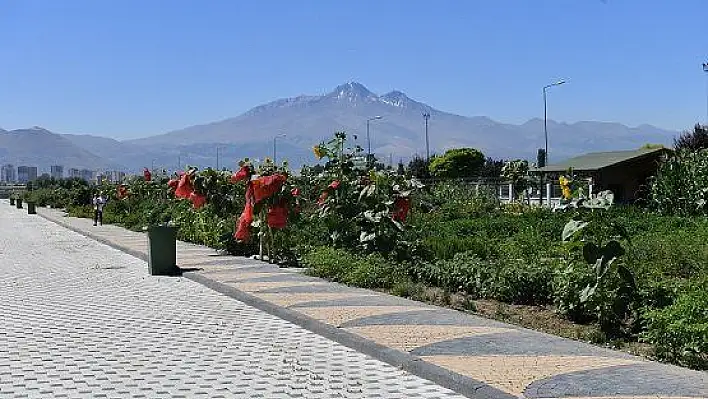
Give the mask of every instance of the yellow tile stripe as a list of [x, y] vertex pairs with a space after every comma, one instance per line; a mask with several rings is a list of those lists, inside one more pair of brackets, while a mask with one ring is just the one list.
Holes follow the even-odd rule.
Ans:
[[424, 307], [406, 306], [338, 306], [334, 307], [316, 307], [294, 308], [296, 311], [331, 325], [338, 327], [347, 322], [361, 318], [386, 314], [395, 313], [416, 311], [428, 309]]
[[600, 357], [592, 356], [508, 356], [504, 355], [492, 356], [455, 356], [441, 355], [439, 356], [422, 356], [424, 360], [458, 373], [486, 383], [512, 395], [520, 395], [532, 382], [558, 375], [587, 370], [639, 363], [639, 361], [630, 359]]
[[374, 325], [370, 326], [360, 326], [347, 328], [347, 330], [356, 334], [370, 339], [382, 345], [397, 349], [404, 351], [410, 351], [416, 348], [439, 342], [470, 336], [487, 334], [503, 333], [516, 330], [505, 328], [501, 328], [474, 326], [438, 325]]
[[375, 294], [343, 292], [339, 293], [335, 292], [320, 292], [318, 293], [256, 293], [256, 296], [267, 301], [281, 306], [288, 307], [304, 303], [318, 301], [324, 301], [344, 299], [375, 296]]

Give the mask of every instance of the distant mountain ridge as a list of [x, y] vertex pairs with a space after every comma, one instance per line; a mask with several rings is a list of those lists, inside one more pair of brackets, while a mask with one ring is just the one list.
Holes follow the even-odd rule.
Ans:
[[71, 167], [78, 168], [97, 169], [124, 168], [124, 166], [101, 157], [73, 143], [64, 137], [39, 127], [34, 127], [29, 129], [20, 129], [8, 131], [0, 130], [0, 163], [5, 164], [36, 166], [41, 170], [48, 171], [51, 165], [66, 165], [67, 169]]
[[[131, 170], [136, 170], [153, 164], [171, 169], [186, 163], [203, 167], [216, 165], [216, 153], [220, 156], [220, 166], [233, 166], [242, 157], [261, 158], [273, 155], [273, 137], [285, 133], [287, 137], [278, 139], [278, 159], [289, 159], [294, 167], [315, 161], [310, 150], [313, 145], [332, 136], [335, 131], [346, 131], [352, 136], [358, 136], [358, 144], [366, 148], [366, 120], [377, 116], [382, 118], [370, 121], [371, 150], [381, 159], [407, 160], [415, 154], [425, 154], [425, 144], [423, 112], [430, 113], [429, 127], [431, 152], [439, 153], [449, 148], [467, 146], [479, 149], [487, 156], [507, 159], [512, 158], [535, 159], [537, 149], [543, 147], [543, 119], [535, 118], [520, 125], [502, 123], [483, 116], [468, 117], [445, 112], [411, 98], [399, 89], [378, 96], [359, 82], [347, 82], [322, 95], [303, 95], [275, 100], [255, 107], [235, 117], [139, 139], [121, 141], [93, 136], [62, 135], [73, 145], [101, 159], [103, 164], [122, 165]], [[549, 155], [551, 162], [588, 152], [635, 149], [649, 143], [670, 145], [676, 132], [645, 125], [630, 127], [618, 123], [582, 121], [573, 123], [559, 123], [548, 119]], [[53, 148], [42, 146], [47, 152]], [[0, 159], [3, 150], [0, 143]]]

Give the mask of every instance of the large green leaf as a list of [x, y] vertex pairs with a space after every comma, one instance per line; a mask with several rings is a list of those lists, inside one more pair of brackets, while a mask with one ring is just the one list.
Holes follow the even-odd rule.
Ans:
[[594, 264], [602, 255], [600, 248], [596, 244], [592, 243], [586, 243], [583, 247], [583, 256], [585, 260], [588, 264]]
[[565, 226], [562, 233], [562, 240], [565, 242], [569, 241], [574, 235], [588, 225], [588, 222], [581, 221], [577, 220], [570, 220]]
[[581, 292], [579, 298], [580, 302], [583, 303], [587, 302], [590, 297], [593, 296], [598, 286], [597, 284], [593, 285], [589, 285], [584, 288]]
[[625, 250], [619, 242], [615, 240], [611, 240], [606, 244], [602, 250], [602, 254], [605, 259], [612, 259], [616, 258], [625, 254]]

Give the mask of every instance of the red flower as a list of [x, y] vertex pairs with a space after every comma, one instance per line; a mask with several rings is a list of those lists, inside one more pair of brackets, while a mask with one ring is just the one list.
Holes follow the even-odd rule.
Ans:
[[194, 190], [193, 186], [191, 182], [191, 178], [189, 174], [183, 174], [180, 179], [177, 187], [175, 191], [175, 196], [178, 198], [183, 198], [188, 199]]
[[255, 204], [271, 197], [280, 190], [287, 179], [286, 175], [278, 174], [260, 177], [256, 180], [252, 181], [254, 198], [255, 198]]
[[145, 167], [143, 172], [144, 178], [144, 180], [147, 181], [151, 181], [151, 172], [146, 168]]
[[231, 177], [230, 181], [233, 183], [244, 180], [248, 180], [249, 179], [251, 174], [250, 171], [249, 167], [245, 165], [241, 167], [239, 171], [234, 173]]
[[168, 180], [168, 187], [169, 187], [174, 190], [178, 189], [177, 188], [179, 183], [179, 179], [175, 178]]
[[119, 185], [117, 189], [117, 198], [120, 199], [126, 198], [128, 194], [127, 187], [124, 185]]
[[247, 206], [251, 210], [245, 210], [240, 217], [237, 224], [237, 228], [234, 236], [237, 240], [243, 242], [247, 241], [250, 237], [250, 228], [253, 221], [252, 208]]
[[401, 222], [405, 222], [410, 209], [411, 202], [409, 198], [398, 197], [394, 201], [394, 209], [392, 217], [394, 221], [395, 220]]
[[246, 192], [246, 201], [244, 209], [238, 221], [236, 229], [234, 236], [237, 241], [243, 242], [248, 240], [250, 236], [250, 231], [251, 223], [254, 221], [253, 212], [254, 199], [253, 194], [253, 186], [252, 182], [248, 182]]
[[194, 209], [198, 209], [205, 205], [207, 200], [206, 196], [201, 194], [197, 194], [196, 192], [192, 192], [190, 195], [189, 199], [190, 199], [193, 205]]
[[300, 194], [300, 189], [296, 187], [291, 190], [291, 195], [294, 197], [298, 197]]
[[267, 218], [268, 226], [272, 228], [279, 229], [285, 228], [287, 224], [288, 216], [288, 210], [287, 203], [282, 201], [278, 204], [274, 205], [270, 207], [268, 211]]
[[335, 180], [327, 187], [333, 189], [333, 190], [337, 190], [338, 189], [340, 185], [340, 181], [339, 180]]

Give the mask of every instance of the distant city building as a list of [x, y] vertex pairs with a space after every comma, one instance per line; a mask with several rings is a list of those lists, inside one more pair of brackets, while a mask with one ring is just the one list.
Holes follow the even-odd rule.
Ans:
[[68, 178], [81, 178], [81, 172], [79, 169], [75, 168], [71, 168], [69, 169], [68, 170]]
[[90, 170], [86, 169], [82, 169], [80, 173], [80, 177], [84, 180], [88, 182], [93, 182], [95, 179], [96, 175], [95, 171]]
[[40, 178], [45, 179], [50, 179], [51, 175], [50, 174], [45, 172], [46, 173], [43, 173], [40, 177]]
[[0, 182], [5, 183], [15, 183], [17, 180], [16, 170], [13, 164], [5, 164], [0, 169]]
[[37, 166], [19, 166], [17, 169], [17, 181], [20, 183], [26, 183], [30, 181], [33, 181], [37, 179]]
[[62, 179], [64, 176], [63, 170], [63, 166], [61, 165], [54, 165], [50, 167], [50, 174], [52, 178], [58, 179]]
[[119, 171], [108, 171], [105, 173], [109, 182], [115, 183], [119, 183], [120, 182], [124, 179], [126, 175], [125, 172]]

